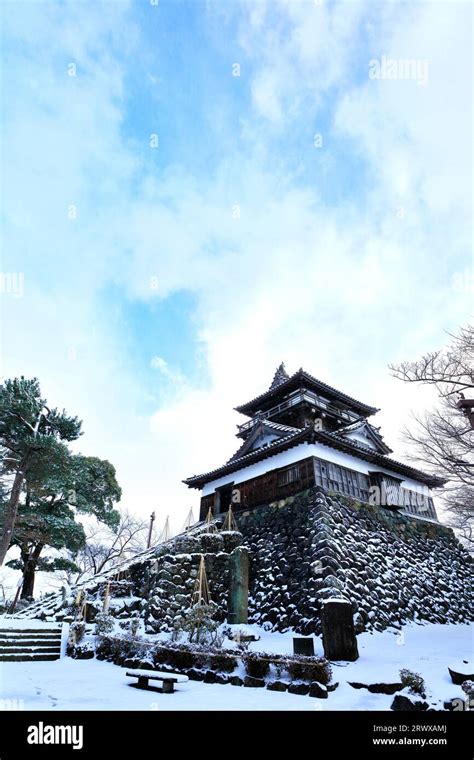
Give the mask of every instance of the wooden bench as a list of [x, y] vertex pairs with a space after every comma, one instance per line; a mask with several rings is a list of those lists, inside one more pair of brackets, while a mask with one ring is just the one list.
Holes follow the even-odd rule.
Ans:
[[[156, 691], [163, 693], [173, 693], [175, 683], [187, 682], [189, 680], [187, 676], [180, 674], [170, 673], [157, 671], [139, 670], [133, 670], [126, 673], [127, 677], [137, 678], [139, 682], [129, 684], [130, 686], [141, 689]], [[150, 680], [162, 681], [162, 687], [154, 687], [149, 685]]]

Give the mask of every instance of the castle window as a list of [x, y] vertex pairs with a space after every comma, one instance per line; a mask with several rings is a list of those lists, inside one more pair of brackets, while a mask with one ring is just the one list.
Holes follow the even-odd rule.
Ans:
[[438, 520], [432, 497], [427, 496], [424, 494], [408, 489], [403, 488], [401, 489], [403, 496], [403, 510], [405, 513], [420, 517], [424, 517], [429, 519]]
[[333, 463], [315, 458], [314, 462], [315, 470], [315, 480], [316, 484], [322, 486], [324, 489], [350, 496], [360, 501], [368, 502], [368, 497], [369, 481], [367, 475]]
[[297, 481], [300, 480], [300, 466], [295, 466], [288, 469], [281, 471], [278, 475], [278, 486], [284, 486]]

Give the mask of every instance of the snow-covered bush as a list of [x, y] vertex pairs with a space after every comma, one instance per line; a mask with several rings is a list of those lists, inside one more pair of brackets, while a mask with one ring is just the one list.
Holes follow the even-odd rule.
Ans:
[[130, 620], [130, 632], [132, 636], [136, 636], [137, 635], [140, 628], [140, 626], [141, 622], [139, 617], [135, 617]]
[[179, 670], [195, 667], [199, 667], [203, 664], [203, 660], [201, 659], [199, 649], [190, 648], [185, 645], [164, 646], [158, 645], [153, 653], [153, 660], [156, 665], [161, 665], [165, 664], [170, 666]]
[[137, 636], [139, 632], [141, 625], [141, 619], [138, 617], [133, 617], [128, 620], [122, 620], [118, 623], [120, 628], [126, 632], [129, 636], [133, 638]]
[[260, 652], [250, 653], [245, 657], [245, 668], [248, 675], [255, 678], [264, 678], [268, 673], [270, 665], [270, 655]]
[[159, 643], [153, 651], [153, 660], [155, 665], [160, 666], [166, 665], [180, 671], [192, 668], [211, 670], [217, 673], [232, 673], [236, 666], [238, 657], [228, 651], [215, 647], [211, 647], [207, 645], [191, 644], [163, 644]]
[[474, 681], [468, 680], [467, 680], [462, 683], [461, 687], [462, 689], [469, 699], [474, 699]]
[[114, 620], [113, 616], [107, 613], [101, 612], [96, 615], [95, 620], [95, 628], [94, 633], [97, 635], [104, 635], [110, 633], [114, 630], [115, 626]]
[[85, 634], [86, 628], [85, 623], [81, 622], [74, 622], [70, 624], [69, 633], [69, 639], [68, 643], [72, 646], [75, 646], [80, 643], [83, 639]]
[[68, 656], [74, 659], [93, 659], [95, 652], [92, 642], [87, 641], [84, 643], [76, 646], [68, 647]]
[[208, 655], [206, 665], [217, 672], [231, 673], [235, 670], [236, 664], [236, 658], [223, 650], [222, 652], [215, 653]]
[[185, 614], [182, 624], [182, 630], [188, 634], [189, 642], [193, 642], [201, 644], [218, 645], [222, 645], [223, 637], [219, 631], [220, 623], [214, 617], [218, 606], [212, 603], [208, 604], [197, 604], [190, 608]]
[[128, 659], [139, 659], [148, 658], [152, 648], [138, 638], [131, 638], [130, 635], [123, 636], [116, 636], [100, 635], [97, 637], [96, 650], [96, 655], [98, 659], [111, 661], [117, 664], [121, 664]]
[[292, 680], [316, 681], [322, 684], [326, 685], [330, 682], [332, 675], [332, 671], [330, 663], [323, 657], [318, 657], [294, 656], [286, 661], [285, 668], [289, 674]]
[[419, 695], [425, 698], [425, 684], [424, 680], [421, 675], [408, 669], [401, 669], [399, 672], [400, 680], [404, 687], [408, 687], [410, 693]]

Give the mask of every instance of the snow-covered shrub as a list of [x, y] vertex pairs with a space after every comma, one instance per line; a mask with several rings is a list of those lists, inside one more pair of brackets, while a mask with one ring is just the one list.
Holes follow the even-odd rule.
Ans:
[[178, 625], [174, 625], [170, 635], [170, 641], [174, 643], [178, 643], [183, 637], [184, 636], [184, 632], [182, 629], [182, 622], [181, 619]]
[[261, 679], [267, 675], [270, 665], [270, 655], [260, 652], [250, 653], [245, 657], [245, 668], [248, 675], [252, 677]]
[[119, 621], [119, 627], [127, 633], [132, 638], [136, 637], [140, 629], [141, 621], [139, 617], [133, 617], [132, 619]]
[[83, 640], [86, 630], [86, 626], [84, 622], [74, 622], [70, 624], [68, 642], [72, 646], [79, 644]]
[[92, 659], [95, 653], [94, 648], [92, 642], [89, 641], [82, 644], [70, 647], [68, 645], [68, 656], [74, 659]]
[[132, 636], [136, 636], [138, 633], [140, 626], [140, 622], [141, 622], [139, 617], [135, 617], [130, 620], [130, 632]]
[[408, 687], [410, 693], [419, 695], [425, 698], [425, 684], [424, 680], [420, 674], [409, 670], [410, 669], [401, 669], [399, 672], [400, 680], [404, 687]]
[[330, 682], [332, 675], [332, 671], [330, 663], [323, 657], [317, 657], [295, 656], [285, 662], [285, 667], [292, 680], [316, 681], [325, 685]]
[[212, 604], [196, 604], [187, 611], [182, 622], [182, 629], [188, 634], [189, 642], [212, 644], [222, 644], [223, 637], [218, 630], [221, 624], [214, 618], [218, 605]]
[[223, 651], [222, 653], [210, 654], [208, 658], [206, 663], [208, 667], [217, 672], [233, 673], [236, 665], [236, 658], [233, 656]]
[[128, 659], [141, 659], [150, 656], [151, 647], [146, 645], [144, 642], [137, 638], [133, 638], [129, 635], [125, 636], [118, 636], [98, 635], [96, 642], [96, 651], [97, 659], [112, 661], [116, 664], [121, 664]]
[[95, 620], [95, 628], [94, 633], [97, 635], [104, 635], [112, 632], [115, 628], [115, 624], [113, 616], [105, 612], [101, 612], [96, 615]]
[[469, 699], [474, 699], [474, 681], [468, 680], [467, 680], [462, 683], [461, 687], [462, 689]]
[[184, 669], [203, 666], [204, 660], [199, 651], [184, 645], [177, 645], [168, 647], [158, 645], [153, 652], [153, 660], [155, 665], [166, 665], [175, 668], [179, 671]]

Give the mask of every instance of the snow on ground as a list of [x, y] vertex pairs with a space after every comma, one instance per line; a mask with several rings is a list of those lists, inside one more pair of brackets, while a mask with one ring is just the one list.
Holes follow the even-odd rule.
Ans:
[[130, 688], [129, 684], [137, 681], [126, 677], [126, 669], [102, 661], [90, 660], [74, 660], [67, 658], [58, 661], [30, 663], [0, 663], [0, 707], [2, 698], [7, 709], [11, 700], [23, 700], [22, 707], [26, 710], [177, 710], [314, 710], [316, 700], [307, 697], [274, 692], [263, 689], [255, 689], [225, 685], [204, 684], [200, 682], [192, 681], [178, 685], [174, 694], [164, 694]]
[[[64, 573], [60, 572], [49, 572], [37, 571], [35, 577], [35, 598], [39, 599], [45, 594], [53, 592], [59, 592], [65, 584]], [[0, 603], [11, 603], [15, 596], [17, 590], [18, 584], [22, 579], [22, 574], [20, 570], [16, 570], [4, 565], [0, 568]], [[7, 556], [7, 560], [18, 558], [11, 549]]]
[[[381, 633], [365, 633], [358, 636], [359, 660], [354, 663], [333, 663], [333, 681], [339, 682], [339, 687], [325, 700], [271, 691], [261, 688], [248, 688], [191, 681], [179, 685], [174, 695], [140, 691], [129, 687], [131, 680], [126, 677], [126, 669], [101, 661], [64, 659], [52, 662], [24, 663], [0, 663], [0, 700], [22, 700], [27, 710], [235, 710], [389, 710], [394, 696], [376, 694], [349, 686], [348, 681], [367, 683], [398, 682], [400, 668], [407, 668], [421, 674], [426, 682], [428, 703], [436, 709], [442, 709], [444, 700], [465, 696], [460, 687], [452, 684], [447, 668], [450, 664], [464, 660], [474, 661], [474, 627], [467, 625], [408, 625], [401, 631], [385, 631]], [[250, 649], [278, 653], [292, 653], [292, 633], [280, 634], [266, 632], [257, 626], [245, 627], [258, 635], [260, 640], [250, 645]], [[315, 636], [315, 654], [322, 654], [321, 640]], [[8, 623], [20, 623], [10, 619]], [[0, 620], [1, 628], [6, 620]], [[26, 625], [32, 621], [20, 621]]]
[[23, 629], [56, 629], [60, 628], [62, 624], [59, 622], [45, 622], [34, 619], [25, 619], [1, 616], [0, 617], [0, 630], [7, 629], [14, 629], [18, 630]]

